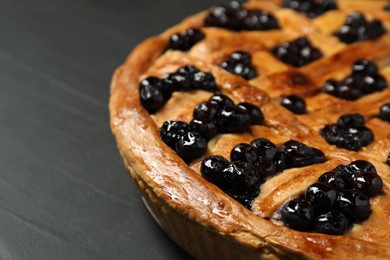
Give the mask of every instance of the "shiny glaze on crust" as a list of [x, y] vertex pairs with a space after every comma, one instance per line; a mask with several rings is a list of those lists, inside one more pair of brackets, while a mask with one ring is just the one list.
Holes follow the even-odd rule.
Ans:
[[[116, 72], [112, 82], [110, 104], [111, 126], [126, 164], [130, 165], [136, 175], [153, 190], [157, 197], [163, 200], [179, 214], [196, 221], [205, 228], [224, 235], [248, 248], [275, 248], [289, 253], [292, 258], [299, 257], [337, 259], [349, 257], [366, 258], [390, 258], [390, 248], [380, 241], [389, 240], [390, 227], [383, 228], [383, 223], [389, 223], [388, 191], [390, 174], [388, 166], [380, 164], [385, 149], [389, 149], [390, 135], [389, 126], [374, 117], [374, 107], [377, 101], [390, 101], [390, 92], [370, 95], [362, 104], [371, 104], [360, 108], [338, 100], [330, 99], [321, 94], [309, 99], [308, 109], [315, 112], [321, 104], [318, 99], [333, 105], [331, 118], [317, 116], [315, 121], [300, 115], [298, 122], [294, 115], [276, 105], [273, 101], [286, 94], [286, 86], [267, 85], [268, 78], [258, 78], [248, 83], [238, 77], [230, 75], [215, 66], [211, 66], [200, 58], [192, 57], [197, 53], [207, 53], [200, 44], [190, 51], [193, 56], [187, 56], [177, 53], [167, 53], [160, 57], [170, 35], [175, 32], [194, 27], [200, 27], [205, 13], [201, 13], [186, 20], [181, 24], [154, 38], [148, 40], [139, 46]], [[330, 159], [329, 164], [346, 163], [356, 159], [379, 158], [374, 163], [385, 182], [385, 194], [373, 202], [373, 208], [379, 208], [364, 225], [370, 225], [370, 230], [358, 228], [351, 230], [350, 236], [340, 237], [298, 232], [278, 225], [257, 216], [245, 208], [199, 176], [198, 169], [199, 160], [193, 162], [190, 168], [170, 149], [160, 139], [156, 122], [160, 122], [158, 115], [153, 120], [139, 104], [137, 93], [139, 79], [147, 75], [159, 76], [171, 71], [186, 63], [197, 65], [207, 70], [212, 71], [223, 91], [237, 101], [247, 101], [261, 106], [266, 116], [266, 126], [256, 126], [248, 134], [219, 136], [212, 141], [209, 147], [209, 153], [222, 153], [227, 150], [226, 146], [233, 146], [238, 143], [250, 141], [255, 136], [266, 135], [277, 144], [291, 138], [307, 142], [324, 151]], [[379, 140], [359, 154], [331, 147], [321, 139], [315, 129], [324, 123], [347, 110], [363, 109], [369, 119], [368, 123]], [[282, 173], [289, 178], [278, 177], [267, 182], [256, 202], [253, 212], [269, 217], [279, 203], [274, 202], [281, 193], [286, 199], [305, 189], [306, 185], [300, 185], [294, 189], [275, 190], [279, 185], [293, 187], [301, 173], [296, 169]], [[377, 42], [368, 44], [383, 46], [382, 51], [389, 57], [390, 39], [387, 35]], [[250, 5], [275, 10], [273, 3], [253, 1]], [[312, 71], [318, 71], [318, 62], [303, 68], [310, 76]], [[367, 50], [367, 56], [374, 59], [381, 56], [375, 52]], [[311, 76], [310, 80], [315, 83], [312, 90], [320, 86], [319, 79]], [[336, 74], [340, 76], [347, 72], [344, 64]], [[345, 60], [346, 64], [354, 62], [354, 56], [348, 56]], [[323, 167], [314, 171], [320, 174], [325, 172], [328, 166]], [[263, 74], [278, 79], [272, 70]], [[279, 63], [279, 67], [291, 71], [295, 71]], [[267, 57], [266, 53], [261, 51], [255, 55]], [[332, 56], [328, 56], [330, 61], [324, 60], [324, 66], [332, 61]], [[317, 76], [333, 75], [333, 71]], [[385, 70], [386, 76], [390, 78], [389, 70]], [[381, 59], [382, 64], [388, 64], [386, 60]], [[270, 98], [263, 90], [272, 94]], [[254, 47], [248, 43], [249, 49]], [[348, 48], [355, 49], [357, 45]], [[309, 71], [309, 66], [315, 67]], [[262, 86], [260, 91], [256, 86]], [[168, 109], [165, 114], [170, 114]]]

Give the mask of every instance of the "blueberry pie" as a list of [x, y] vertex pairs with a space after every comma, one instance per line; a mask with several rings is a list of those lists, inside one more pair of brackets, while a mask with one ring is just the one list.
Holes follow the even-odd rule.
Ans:
[[195, 257], [201, 259], [293, 259], [297, 258], [320, 259], [390, 259], [390, 89], [390, 10], [388, 1], [308, 0], [253, 0], [246, 3], [232, 2], [220, 5], [188, 18], [160, 35], [147, 40], [135, 49], [124, 64], [116, 71], [112, 81], [110, 102], [111, 126], [127, 168], [139, 186], [145, 204], [160, 225], [174, 240]]

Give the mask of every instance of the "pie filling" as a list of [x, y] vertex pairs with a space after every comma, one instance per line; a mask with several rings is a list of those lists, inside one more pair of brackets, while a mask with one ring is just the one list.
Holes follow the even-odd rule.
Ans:
[[[160, 128], [161, 139], [179, 155], [187, 164], [207, 154], [209, 141], [219, 135], [236, 133], [241, 134], [253, 132], [253, 126], [264, 126], [267, 119], [260, 107], [247, 102], [235, 103], [231, 98], [222, 93], [213, 74], [190, 65], [180, 67], [176, 72], [167, 74], [161, 78], [151, 76], [141, 80], [139, 87], [140, 104], [152, 115], [163, 108], [175, 92], [202, 90], [214, 93], [209, 99], [194, 106], [191, 122], [176, 120], [165, 121]], [[285, 201], [274, 214], [273, 219], [280, 221], [286, 226], [295, 230], [335, 235], [343, 235], [355, 224], [367, 220], [372, 212], [370, 198], [383, 194], [383, 181], [372, 163], [364, 160], [356, 160], [348, 165], [340, 165], [330, 171], [324, 173], [302, 193]], [[261, 185], [285, 170], [323, 163], [329, 159], [322, 151], [297, 140], [289, 140], [278, 146], [266, 138], [257, 138], [248, 143], [239, 143], [231, 150], [229, 159], [219, 155], [213, 155], [201, 158], [200, 173], [207, 180], [249, 209], [261, 190]], [[348, 103], [385, 90], [389, 86], [384, 76], [379, 73], [378, 65], [371, 59], [357, 59], [353, 65], [351, 74], [340, 81], [331, 77], [324, 81], [321, 91]], [[218, 27], [236, 32], [243, 31], [264, 31], [280, 29], [280, 24], [275, 16], [269, 12], [257, 9], [245, 9], [242, 4], [235, 1], [228, 4], [218, 6], [211, 10], [204, 20], [205, 27]], [[351, 151], [358, 151], [373, 143], [375, 139], [374, 133], [369, 127], [364, 116], [357, 113], [347, 113], [340, 116], [335, 123], [322, 125], [317, 131], [328, 144]], [[280, 66], [305, 67], [326, 55], [305, 36], [303, 36], [267, 47], [262, 55], [270, 55], [282, 62]], [[354, 12], [348, 15], [343, 26], [333, 33], [341, 42], [349, 44], [354, 42], [375, 40], [387, 32], [380, 20], [368, 20], [363, 14]], [[251, 53], [246, 50], [236, 50], [217, 65], [228, 72], [246, 80], [256, 80], [261, 75]], [[282, 6], [296, 11], [310, 18], [314, 18], [328, 11], [338, 9], [335, 1], [329, 0], [320, 1], [308, 0], [284, 0]], [[201, 29], [192, 28], [172, 35], [165, 50], [188, 52], [207, 37]], [[280, 98], [279, 106], [297, 115], [307, 115], [311, 113], [307, 106], [304, 95], [292, 94]], [[376, 118], [384, 122], [390, 122], [390, 104], [386, 103], [381, 105]], [[312, 84], [304, 73], [296, 72], [308, 85]], [[390, 167], [390, 152], [386, 162]], [[384, 10], [390, 10], [387, 4]], [[298, 79], [297, 85], [302, 85]]]

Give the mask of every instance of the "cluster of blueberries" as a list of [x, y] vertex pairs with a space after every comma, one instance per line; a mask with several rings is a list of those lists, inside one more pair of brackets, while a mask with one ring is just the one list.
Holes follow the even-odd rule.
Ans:
[[162, 79], [154, 77], [149, 77], [141, 81], [139, 87], [140, 100], [143, 107], [149, 111], [149, 113], [154, 113], [164, 106], [171, 96], [174, 91], [188, 91], [198, 89], [213, 92], [217, 90], [216, 84], [214, 76], [210, 73], [203, 72], [193, 66], [185, 66], [180, 68], [176, 72], [165, 75]]
[[265, 138], [254, 139], [250, 144], [242, 143], [237, 145], [231, 150], [230, 157], [230, 162], [222, 156], [211, 156], [202, 161], [201, 168], [201, 173], [204, 178], [217, 186], [227, 194], [235, 199], [249, 209], [253, 200], [258, 195], [260, 190], [259, 186], [269, 177], [288, 168], [302, 167], [313, 164], [322, 163], [325, 161], [325, 156], [322, 151], [293, 140], [284, 143], [279, 149], [269, 140]]
[[355, 100], [365, 95], [370, 94], [381, 91], [387, 88], [388, 84], [385, 78], [378, 73], [378, 68], [375, 63], [369, 60], [363, 59], [355, 62], [352, 67], [352, 73], [343, 80], [339, 81], [332, 79], [325, 81], [322, 91], [326, 93], [342, 99], [349, 100]]
[[205, 26], [219, 27], [227, 29], [234, 31], [240, 31], [244, 30], [249, 31], [279, 29], [278, 21], [270, 13], [260, 10], [254, 9], [250, 10], [246, 10], [239, 1], [233, 1], [228, 4], [216, 6], [208, 15], [205, 19]]
[[380, 21], [376, 19], [370, 22], [367, 21], [364, 16], [360, 13], [351, 13], [346, 19], [344, 24], [338, 31], [333, 34], [340, 39], [339, 40], [345, 43], [352, 43], [367, 40], [372, 40], [377, 38], [386, 33], [386, 31], [383, 25]]
[[198, 29], [187, 29], [185, 31], [171, 35], [168, 45], [167, 49], [186, 51], [190, 50], [195, 44], [199, 42], [205, 38], [205, 35]]
[[251, 56], [249, 53], [241, 51], [237, 51], [237, 52], [232, 53], [228, 59], [220, 64], [221, 67], [227, 71], [233, 74], [238, 75], [248, 80], [255, 78], [258, 75], [255, 68], [254, 67], [251, 62]]
[[335, 0], [325, 0], [321, 1], [311, 0], [284, 0], [282, 4], [282, 6], [286, 8], [290, 8], [311, 18], [314, 18], [330, 10], [338, 9], [337, 8], [337, 4], [336, 6]]
[[383, 182], [372, 163], [358, 159], [347, 166], [341, 164], [331, 171], [327, 172], [320, 176], [317, 182], [308, 187], [304, 194], [302, 194], [284, 204], [280, 210], [281, 218], [285, 225], [295, 230], [315, 232], [333, 235], [342, 235], [355, 223], [366, 219], [371, 215], [370, 198], [382, 193], [383, 189]]
[[248, 131], [250, 125], [258, 125], [263, 124], [264, 116], [260, 108], [246, 102], [235, 105], [233, 101], [228, 97], [221, 94], [215, 94], [207, 102], [203, 102], [196, 106], [193, 112], [193, 118], [190, 124], [179, 121], [165, 121], [160, 130], [160, 136], [164, 142], [178, 153], [181, 158], [187, 162], [199, 157], [205, 153], [207, 149], [207, 141], [220, 133], [236, 133]]
[[287, 64], [297, 67], [301, 67], [306, 65], [322, 57], [323, 56], [320, 50], [312, 45], [310, 41], [305, 37], [301, 37], [289, 42], [285, 42], [271, 49], [271, 53], [277, 58]]
[[320, 130], [320, 133], [325, 139], [329, 144], [335, 145], [339, 148], [344, 148], [348, 150], [354, 151], [358, 151], [363, 147], [369, 145], [374, 139], [374, 134], [370, 129], [365, 126], [365, 120], [363, 116], [359, 114], [347, 114], [342, 116], [341, 116], [335, 124], [329, 124]]

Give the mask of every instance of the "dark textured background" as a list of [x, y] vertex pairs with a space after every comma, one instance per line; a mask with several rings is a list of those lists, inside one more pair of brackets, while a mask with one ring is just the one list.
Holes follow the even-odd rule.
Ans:
[[138, 191], [124, 168], [109, 128], [108, 104], [110, 79], [115, 68], [122, 63], [130, 51], [138, 42], [171, 26], [186, 16], [219, 2], [214, 0], [59, 0], [0, 0], [0, 207], [0, 259], [189, 259], [188, 255], [166, 236], [147, 213], [139, 197]]

